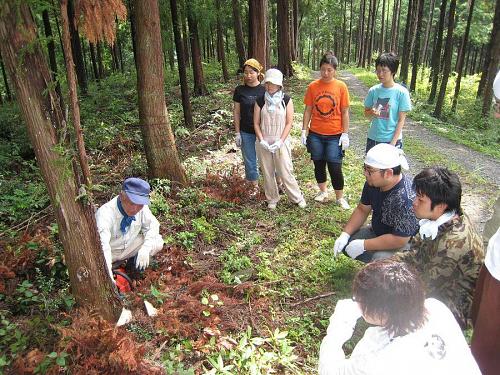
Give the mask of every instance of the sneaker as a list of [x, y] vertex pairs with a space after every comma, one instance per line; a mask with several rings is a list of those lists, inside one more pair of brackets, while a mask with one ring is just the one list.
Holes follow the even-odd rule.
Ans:
[[328, 192], [326, 191], [321, 191], [316, 195], [317, 196], [313, 199], [318, 202], [323, 202], [328, 199]]
[[299, 202], [298, 201], [298, 206], [301, 208], [305, 208], [307, 205], [305, 200], [304, 199], [302, 200]]
[[275, 210], [277, 206], [277, 203], [268, 203], [268, 209], [273, 210]]
[[344, 198], [337, 199], [336, 203], [342, 207], [342, 209], [347, 210], [351, 208], [349, 204], [345, 198]]

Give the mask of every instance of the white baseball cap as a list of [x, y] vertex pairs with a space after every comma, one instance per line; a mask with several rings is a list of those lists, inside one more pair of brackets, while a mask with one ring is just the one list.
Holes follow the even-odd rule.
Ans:
[[283, 75], [281, 71], [277, 69], [273, 68], [267, 70], [265, 74], [264, 83], [269, 82], [279, 86], [283, 86]]
[[408, 170], [409, 166], [405, 156], [403, 150], [400, 149], [392, 145], [384, 143], [380, 143], [375, 146], [369, 150], [365, 157], [364, 163], [369, 166], [376, 168], [383, 169], [387, 169], [399, 166], [404, 170]]
[[493, 85], [493, 89], [494, 95], [497, 99], [500, 99], [500, 70], [496, 75]]

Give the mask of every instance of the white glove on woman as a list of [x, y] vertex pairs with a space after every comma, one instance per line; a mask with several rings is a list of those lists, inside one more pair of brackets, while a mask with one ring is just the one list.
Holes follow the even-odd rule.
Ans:
[[304, 130], [303, 128], [301, 136], [301, 141], [304, 146], [308, 145], [307, 144], [307, 130]]
[[281, 139], [280, 139], [274, 143], [273, 144], [269, 146], [269, 151], [272, 153], [274, 153], [280, 149], [283, 145], [283, 143]]
[[350, 238], [350, 236], [348, 233], [344, 232], [341, 233], [341, 234], [336, 240], [334, 244], [334, 256], [337, 256], [344, 248], [347, 244]]
[[146, 248], [142, 247], [137, 254], [136, 263], [135, 265], [137, 269], [141, 271], [148, 267], [149, 266], [150, 256], [150, 251]]
[[348, 133], [342, 133], [339, 140], [339, 146], [341, 146], [343, 151], [344, 151], [349, 147], [350, 143]]
[[263, 139], [259, 142], [260, 144], [265, 150], [270, 151], [270, 146], [268, 142]]
[[241, 147], [242, 141], [241, 135], [240, 132], [237, 132], [235, 138], [235, 142], [237, 147]]
[[364, 244], [364, 240], [362, 239], [357, 239], [359, 240], [354, 240], [349, 243], [345, 249], [346, 253], [353, 259], [354, 259], [365, 252]]

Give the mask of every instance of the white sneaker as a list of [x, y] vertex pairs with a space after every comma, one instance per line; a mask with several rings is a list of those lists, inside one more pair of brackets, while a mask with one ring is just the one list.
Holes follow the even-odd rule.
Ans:
[[329, 195], [327, 191], [321, 191], [316, 195], [317, 196], [313, 199], [318, 202], [323, 202], [328, 199], [328, 195]]
[[344, 198], [337, 199], [336, 203], [342, 207], [342, 209], [347, 210], [351, 208], [349, 204], [345, 198]]
[[304, 199], [302, 200], [299, 202], [298, 201], [298, 206], [301, 208], [305, 208], [307, 205], [306, 201]]
[[275, 210], [277, 206], [277, 203], [268, 203], [268, 209], [273, 210]]

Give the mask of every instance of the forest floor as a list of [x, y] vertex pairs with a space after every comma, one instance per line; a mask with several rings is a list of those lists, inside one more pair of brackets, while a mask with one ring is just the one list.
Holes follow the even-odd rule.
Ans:
[[[161, 223], [161, 231], [166, 243], [164, 250], [135, 282], [135, 290], [124, 297], [123, 304], [133, 311], [134, 321], [124, 328], [117, 328], [88, 312], [74, 309], [53, 214], [48, 207], [40, 211], [40, 218], [14, 227], [19, 233], [13, 238], [0, 237], [0, 244], [6, 251], [0, 274], [0, 335], [0, 374], [4, 365], [11, 367], [13, 373], [59, 373], [62, 367], [72, 374], [101, 373], [235, 374], [270, 373], [314, 374], [316, 370], [319, 347], [337, 300], [351, 297], [352, 276], [363, 265], [345, 256], [333, 257], [333, 244], [352, 211], [342, 211], [333, 201], [318, 203], [313, 200], [317, 190], [311, 161], [300, 141], [304, 92], [311, 79], [310, 74], [286, 80], [286, 91], [292, 96], [295, 106], [294, 126], [291, 135], [294, 171], [309, 206], [302, 210], [283, 196], [275, 211], [267, 210], [263, 193], [251, 198], [244, 180], [241, 153], [234, 144], [231, 108], [231, 88], [242, 82], [237, 78], [228, 83], [218, 83], [209, 97], [192, 98], [193, 111], [197, 117], [198, 128], [177, 133], [177, 143], [181, 157], [191, 179], [190, 187], [180, 189], [166, 180], [152, 180], [151, 208]], [[114, 81], [124, 98], [103, 93], [94, 111], [87, 110], [86, 134], [93, 178], [103, 189], [94, 195], [99, 206], [118, 193], [123, 176], [146, 176], [146, 166], [135, 108], [134, 87], [126, 79], [126, 91]], [[499, 193], [499, 162], [434, 134], [409, 118], [404, 129], [404, 145], [413, 175], [426, 165], [445, 165], [459, 173], [464, 187], [463, 207], [480, 229], [491, 215], [491, 208]], [[362, 167], [368, 122], [363, 115], [363, 100], [368, 89], [351, 73], [342, 70], [340, 77], [348, 84], [351, 95], [351, 145], [344, 160], [345, 196], [353, 208], [358, 201], [364, 180]], [[158, 309], [158, 317], [148, 318], [142, 304], [146, 299]], [[345, 346], [349, 353], [364, 328], [361, 322], [353, 337]], [[115, 108], [120, 116], [103, 119], [108, 108]], [[98, 121], [93, 129], [88, 118], [94, 113]], [[123, 123], [122, 128], [113, 126], [115, 121]], [[1, 349], [7, 352], [3, 365]], [[114, 104], [108, 98], [124, 100]], [[83, 108], [90, 102], [82, 101]]]

